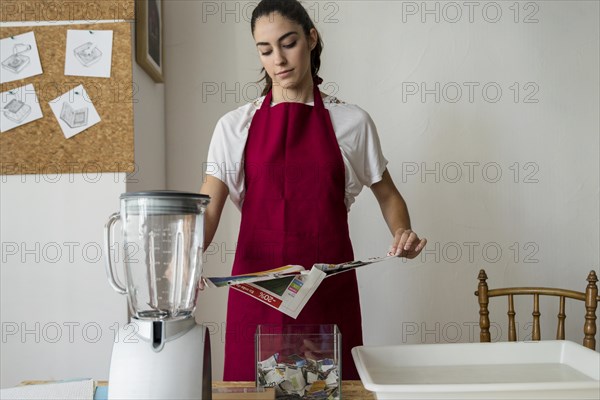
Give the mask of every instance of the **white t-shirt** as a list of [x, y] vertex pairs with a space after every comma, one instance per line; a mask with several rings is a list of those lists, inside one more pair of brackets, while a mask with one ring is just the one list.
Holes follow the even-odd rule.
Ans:
[[[375, 125], [367, 112], [355, 105], [345, 103], [332, 96], [323, 97], [324, 106], [329, 112], [332, 123], [345, 166], [345, 206], [349, 209], [364, 186], [369, 186], [380, 181], [388, 163], [382, 153], [379, 139]], [[207, 160], [206, 173], [223, 181], [228, 188], [230, 197], [234, 204], [241, 210], [245, 193], [243, 160], [245, 147], [249, 129], [254, 113], [262, 106], [263, 96], [253, 102], [240, 107], [226, 114], [219, 119], [215, 128], [209, 148]], [[313, 105], [313, 101], [305, 104]]]

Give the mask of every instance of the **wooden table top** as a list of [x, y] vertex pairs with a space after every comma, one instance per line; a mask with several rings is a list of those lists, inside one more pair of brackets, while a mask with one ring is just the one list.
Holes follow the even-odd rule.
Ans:
[[[374, 393], [366, 390], [363, 386], [361, 380], [353, 380], [349, 381], [342, 381], [342, 398], [345, 400], [372, 400], [376, 399]], [[228, 387], [255, 387], [255, 382], [250, 381], [236, 382], [213, 381], [213, 387], [217, 388]], [[48, 383], [51, 381], [27, 381], [20, 383], [24, 385]], [[103, 386], [107, 385], [107, 381], [97, 381], [97, 385]]]
[[[345, 400], [372, 400], [376, 399], [374, 393], [366, 390], [360, 380], [354, 380], [350, 381], [342, 381], [342, 395], [341, 397]], [[250, 381], [244, 382], [233, 382], [213, 381], [213, 387], [254, 387], [255, 383]]]

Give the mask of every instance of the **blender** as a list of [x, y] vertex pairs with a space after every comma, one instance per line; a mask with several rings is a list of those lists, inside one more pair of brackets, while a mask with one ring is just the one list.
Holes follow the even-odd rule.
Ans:
[[[110, 284], [118, 293], [127, 295], [130, 322], [119, 330], [113, 346], [110, 368], [108, 394], [108, 399], [211, 399], [212, 391], [210, 347], [209, 332], [205, 326], [197, 324], [193, 315], [202, 274], [204, 230], [204, 212], [210, 200], [206, 195], [174, 191], [127, 192], [120, 196], [120, 212], [111, 215], [104, 229], [105, 243], [106, 270]], [[122, 242], [125, 285], [119, 280], [109, 252], [113, 237], [114, 223], [121, 221]]]

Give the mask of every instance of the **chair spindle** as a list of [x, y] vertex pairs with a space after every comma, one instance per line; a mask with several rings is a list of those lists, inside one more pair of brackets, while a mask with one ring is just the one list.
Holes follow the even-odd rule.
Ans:
[[514, 309], [514, 299], [512, 294], [509, 294], [508, 297], [508, 313], [507, 311], [509, 328], [508, 335], [508, 341], [517, 341], [517, 334], [516, 330], [515, 317], [516, 313]]
[[559, 312], [557, 316], [558, 317], [558, 321], [556, 339], [559, 340], [564, 340], [565, 338], [565, 320], [566, 316], [565, 311], [565, 296], [560, 296], [560, 299]]
[[535, 292], [534, 297], [534, 310], [532, 314], [533, 316], [533, 323], [532, 340], [537, 341], [539, 341], [541, 337], [540, 330], [540, 315], [541, 315], [539, 311], [539, 294]]
[[491, 340], [489, 329], [490, 325], [488, 305], [489, 301], [488, 294], [488, 287], [486, 281], [488, 279], [487, 275], [483, 269], [479, 271], [478, 279], [479, 281], [477, 294], [480, 308], [479, 312], [480, 318], [479, 317], [480, 333], [480, 342], [490, 342]]
[[588, 282], [585, 293], [585, 306], [586, 310], [584, 328], [584, 338], [583, 345], [595, 351], [596, 343], [595, 337], [596, 331], [596, 311], [598, 304], [598, 289], [597, 285], [598, 279], [594, 270], [589, 273], [587, 280]]

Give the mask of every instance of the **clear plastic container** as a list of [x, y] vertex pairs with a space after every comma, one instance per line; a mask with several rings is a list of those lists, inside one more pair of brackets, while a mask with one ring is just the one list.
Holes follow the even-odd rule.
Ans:
[[256, 383], [258, 387], [274, 387], [276, 392], [276, 398], [321, 399], [341, 399], [341, 334], [336, 324], [324, 324], [322, 325], [259, 325], [255, 334], [256, 365]]

